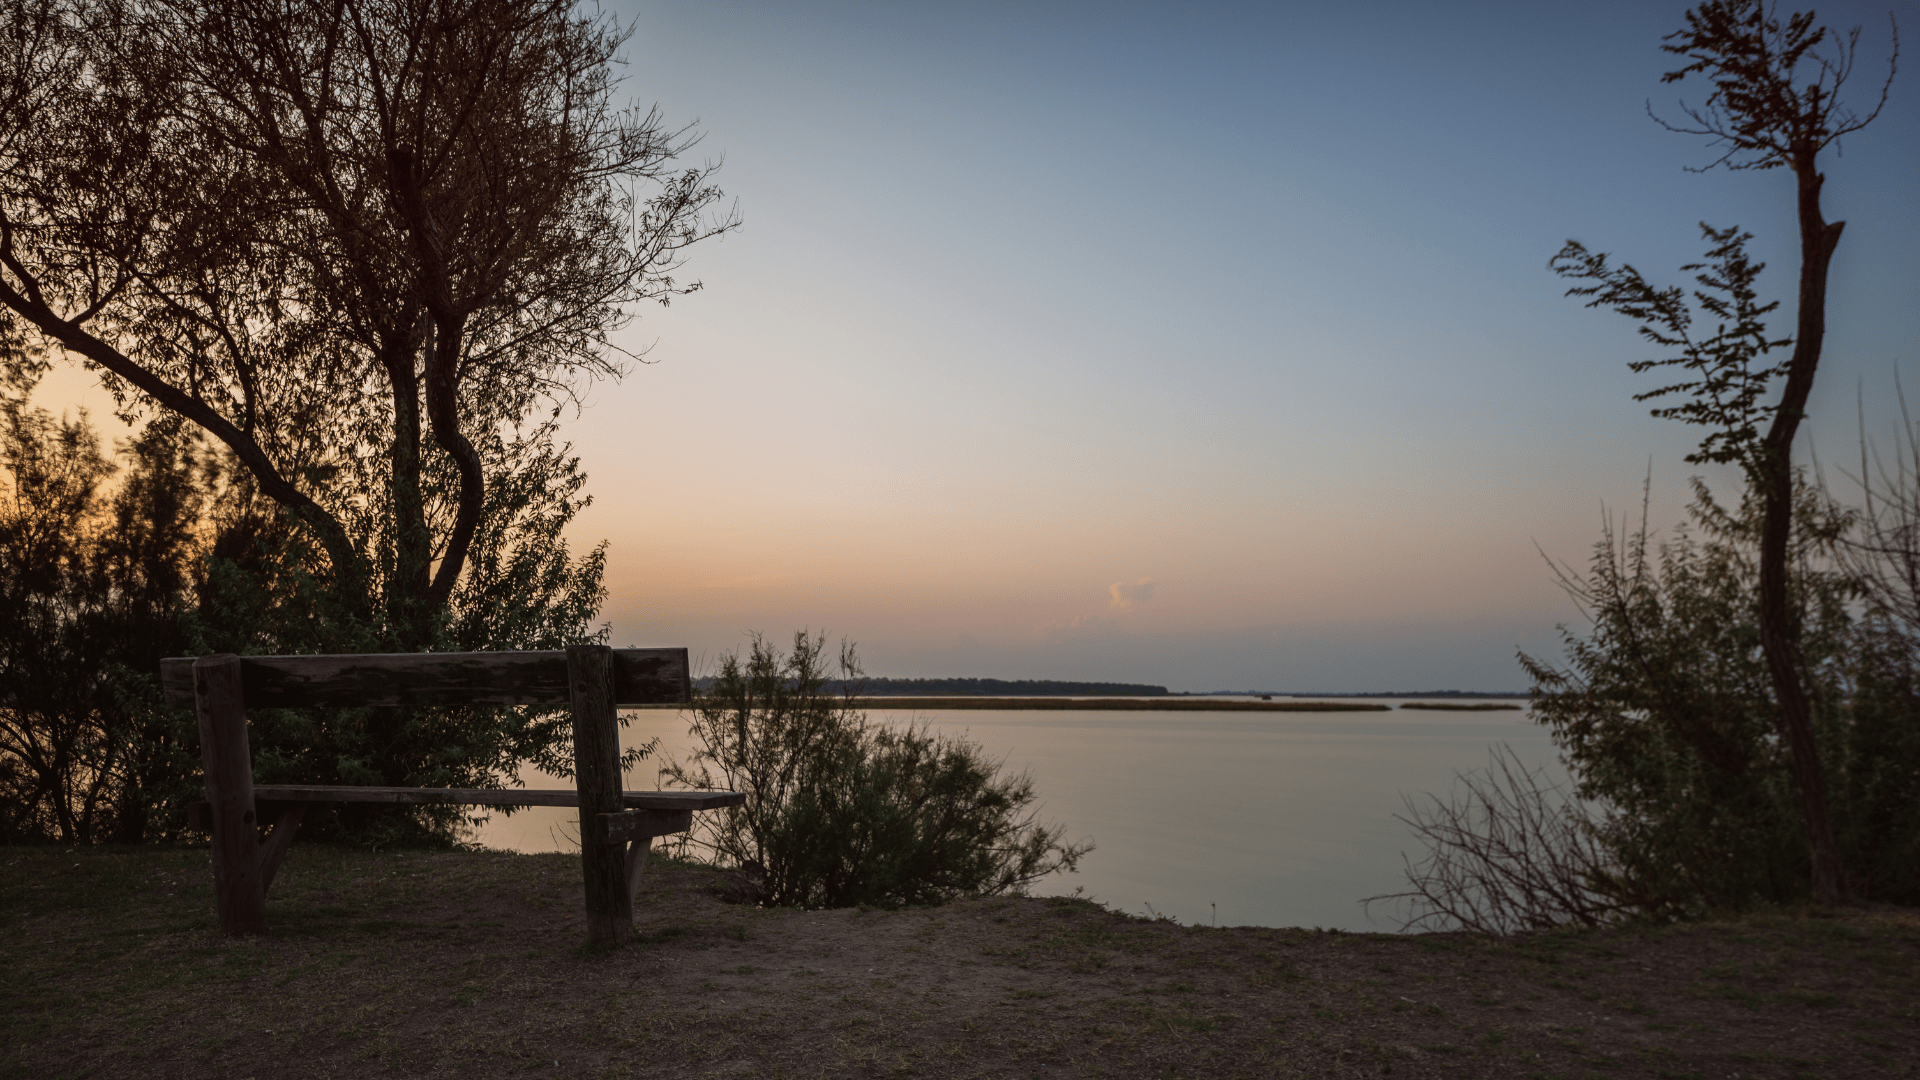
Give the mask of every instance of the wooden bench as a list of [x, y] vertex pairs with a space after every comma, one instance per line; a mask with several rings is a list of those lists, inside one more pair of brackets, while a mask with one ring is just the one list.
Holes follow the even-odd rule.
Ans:
[[[317, 802], [430, 803], [512, 806], [571, 806], [580, 808], [580, 835], [589, 941], [617, 945], [632, 937], [632, 901], [654, 837], [688, 830], [693, 812], [740, 804], [745, 797], [737, 792], [624, 791], [621, 786], [617, 708], [624, 705], [687, 703], [691, 691], [686, 649], [617, 649], [590, 645], [556, 651], [239, 657], [230, 654], [162, 660], [161, 677], [168, 702], [196, 707], [208, 799], [189, 808], [195, 826], [211, 832], [217, 906], [222, 930], [233, 936], [266, 932], [264, 897], [310, 803]], [[575, 790], [474, 789], [254, 784], [245, 709], [332, 706], [442, 706], [446, 705], [570, 705], [574, 730]]]

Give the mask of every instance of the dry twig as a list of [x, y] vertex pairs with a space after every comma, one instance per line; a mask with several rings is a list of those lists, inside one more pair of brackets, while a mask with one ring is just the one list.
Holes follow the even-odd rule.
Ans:
[[1617, 919], [1626, 908], [1596, 888], [1608, 878], [1608, 860], [1597, 839], [1594, 820], [1559, 785], [1543, 781], [1540, 770], [1529, 770], [1505, 744], [1491, 752], [1488, 770], [1458, 774], [1458, 788], [1448, 802], [1430, 794], [1431, 807], [1422, 807], [1410, 796], [1405, 799], [1407, 814], [1395, 816], [1412, 828], [1427, 847], [1427, 856], [1417, 864], [1407, 858], [1409, 891], [1366, 898], [1362, 903], [1405, 901], [1409, 910], [1402, 931], [1464, 929], [1496, 934], [1574, 924], [1594, 927]]

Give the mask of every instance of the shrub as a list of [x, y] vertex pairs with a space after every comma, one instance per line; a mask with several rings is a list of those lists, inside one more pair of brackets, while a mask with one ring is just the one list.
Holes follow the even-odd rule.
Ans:
[[165, 708], [159, 695], [158, 658], [180, 650], [184, 583], [198, 554], [197, 529], [210, 459], [174, 425], [152, 425], [123, 452], [133, 466], [117, 487], [104, 489], [115, 469], [86, 418], [55, 420], [47, 411], [26, 405], [24, 390], [0, 400], [0, 842], [125, 843], [180, 838], [184, 824], [179, 807], [199, 791], [197, 735], [191, 711]]
[[[218, 653], [261, 654], [399, 651], [400, 630], [367, 617], [385, 603], [357, 606], [327, 584], [327, 560], [280, 509], [261, 500], [245, 473], [175, 418], [157, 420], [111, 456], [85, 417], [59, 420], [27, 399], [35, 377], [0, 323], [0, 842], [137, 843], [186, 839], [186, 805], [202, 795], [198, 729], [192, 710], [165, 705], [157, 678], [161, 657]], [[577, 462], [553, 444], [550, 424], [510, 442], [498, 434], [474, 439], [492, 474], [465, 570], [430, 641], [439, 650], [550, 649], [600, 637], [589, 625], [602, 597], [603, 548], [574, 559], [560, 534], [584, 500]], [[553, 774], [570, 771], [570, 726], [563, 711], [473, 705], [450, 708], [251, 709], [248, 722], [256, 782], [489, 787], [506, 783], [526, 760]], [[341, 804], [305, 817], [303, 836], [440, 844], [457, 840], [471, 819], [466, 807]], [[359, 519], [370, 552], [392, 549], [391, 513], [377, 490], [366, 488]], [[371, 584], [391, 585], [384, 571]]]
[[1036, 796], [1029, 775], [1007, 775], [970, 740], [933, 733], [923, 725], [892, 727], [868, 722], [853, 691], [860, 672], [854, 649], [843, 642], [838, 663], [838, 695], [827, 688], [825, 636], [799, 633], [785, 656], [756, 634], [744, 661], [736, 652], [723, 658], [718, 676], [696, 699], [691, 732], [701, 743], [687, 763], [669, 761], [661, 774], [687, 787], [737, 789], [748, 796], [745, 805], [701, 816], [699, 827], [680, 842], [717, 864], [738, 867], [755, 880], [758, 900], [770, 906], [829, 907], [933, 904], [959, 896], [1018, 893], [1049, 873], [1073, 869], [1092, 844], [1061, 844], [1062, 829], [1040, 825], [1028, 810]]
[[[1755, 506], [1737, 517], [1722, 510], [1697, 483], [1692, 523], [1654, 551], [1645, 528], [1625, 538], [1606, 532], [1584, 576], [1562, 570], [1562, 583], [1593, 621], [1585, 638], [1561, 628], [1568, 666], [1560, 669], [1525, 656], [1520, 660], [1535, 683], [1535, 716], [1550, 727], [1583, 797], [1607, 805], [1600, 836], [1618, 866], [1612, 892], [1633, 895], [1643, 911], [1674, 916], [1800, 898], [1811, 878], [1798, 798], [1785, 748], [1776, 736], [1772, 683], [1759, 642]], [[1800, 631], [1801, 677], [1808, 688], [1822, 747], [1828, 747], [1844, 696], [1839, 655], [1846, 636], [1849, 587], [1819, 558], [1843, 523], [1805, 504], [1797, 516], [1790, 602]]]
[[[1408, 901], [1408, 926], [1507, 930], [1632, 917], [1685, 918], [1811, 898], [1802, 813], [1759, 639], [1756, 590], [1759, 507], [1751, 498], [1736, 513], [1719, 506], [1696, 480], [1690, 527], [1655, 546], [1644, 529], [1624, 536], [1608, 527], [1585, 574], [1559, 567], [1561, 581], [1592, 621], [1584, 636], [1562, 627], [1565, 665], [1520, 657], [1534, 684], [1533, 715], [1549, 727], [1575, 782], [1575, 802], [1503, 757], [1488, 772], [1464, 777], [1453, 801], [1410, 806], [1406, 820], [1427, 847], [1427, 857], [1407, 868], [1412, 891], [1373, 899]], [[1881, 567], [1877, 587], [1858, 558], [1835, 560], [1859, 519], [1802, 484], [1793, 540], [1788, 599], [1837, 837], [1857, 897], [1886, 902], [1920, 904], [1920, 641], [1898, 607], [1882, 599], [1902, 589], [1896, 569]]]

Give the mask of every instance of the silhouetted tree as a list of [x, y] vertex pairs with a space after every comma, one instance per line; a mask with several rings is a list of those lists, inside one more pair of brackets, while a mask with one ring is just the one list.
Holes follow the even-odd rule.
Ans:
[[[585, 501], [578, 464], [558, 438], [558, 420], [581, 381], [620, 372], [609, 337], [643, 300], [663, 303], [700, 286], [674, 279], [687, 246], [733, 227], [707, 167], [674, 164], [696, 141], [652, 112], [617, 108], [612, 61], [624, 35], [612, 21], [555, 0], [0, 0], [0, 303], [23, 333], [98, 372], [130, 422], [159, 409], [210, 435], [236, 462], [192, 603], [188, 651], [289, 652], [555, 647], [590, 637], [604, 553], [571, 559], [558, 533]], [[519, 710], [389, 710], [259, 717], [263, 779], [469, 786], [500, 782], [520, 759], [563, 762], [564, 725]]]
[[[578, 15], [572, 2], [495, 0], [6, 0], [0, 46], [0, 304], [98, 371], [129, 411], [154, 406], [179, 414], [231, 449], [261, 494], [291, 513], [325, 556], [314, 568], [390, 649], [432, 648], [488, 507], [485, 439], [566, 403], [578, 378], [615, 373], [607, 338], [637, 300], [663, 301], [698, 287], [672, 277], [684, 248], [733, 224], [705, 216], [719, 196], [707, 169], [673, 166], [693, 141], [652, 114], [616, 109], [610, 63], [623, 36], [608, 19]], [[370, 474], [389, 522], [370, 526], [363, 518]]]
[[[1814, 24], [1813, 12], [1791, 14], [1784, 23], [1764, 0], [1710, 0], [1686, 12], [1687, 28], [1666, 36], [1663, 51], [1683, 57], [1687, 64], [1662, 76], [1665, 83], [1703, 74], [1713, 87], [1702, 106], [1682, 106], [1685, 123], [1660, 122], [1671, 130], [1710, 137], [1725, 153], [1704, 168], [1790, 169], [1795, 176], [1801, 253], [1796, 333], [1790, 340], [1768, 340], [1752, 286], [1760, 267], [1746, 262], [1743, 246], [1748, 234], [1702, 227], [1716, 244], [1710, 270], [1698, 279], [1712, 291], [1696, 294], [1709, 313], [1723, 320], [1717, 335], [1696, 342], [1685, 332], [1690, 318], [1679, 289], [1654, 290], [1629, 266], [1616, 269], [1572, 243], [1554, 261], [1560, 273], [1598, 282], [1570, 290], [1643, 322], [1642, 333], [1663, 346], [1682, 348], [1681, 357], [1633, 365], [1636, 370], [1672, 362], [1700, 372], [1700, 378], [1642, 395], [1642, 399], [1677, 392], [1692, 394], [1691, 403], [1654, 411], [1718, 428], [1689, 460], [1739, 461], [1762, 504], [1758, 583], [1759, 637], [1775, 699], [1779, 737], [1789, 750], [1811, 859], [1814, 896], [1824, 903], [1846, 898], [1850, 891], [1840, 848], [1836, 841], [1788, 595], [1789, 551], [1794, 506], [1791, 452], [1821, 358], [1829, 265], [1845, 223], [1825, 221], [1819, 202], [1824, 181], [1817, 158], [1829, 145], [1871, 123], [1885, 103], [1893, 75], [1892, 66], [1874, 109], [1863, 118], [1842, 105], [1838, 92], [1853, 70], [1859, 29], [1840, 39]], [[1756, 368], [1753, 361], [1790, 341], [1793, 353], [1784, 365]], [[1770, 407], [1759, 405], [1760, 396], [1775, 377], [1785, 379], [1779, 400]]]

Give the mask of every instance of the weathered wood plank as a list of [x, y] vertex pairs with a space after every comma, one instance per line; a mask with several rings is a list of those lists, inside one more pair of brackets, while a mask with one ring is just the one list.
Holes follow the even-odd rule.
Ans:
[[692, 826], [692, 810], [665, 810], [633, 809], [621, 812], [596, 815], [595, 837], [600, 843], [611, 844], [623, 843], [688, 831]]
[[[497, 704], [504, 705], [565, 705], [571, 701], [564, 651], [249, 656], [241, 658], [241, 675], [247, 708], [328, 706]], [[611, 650], [616, 705], [683, 704], [690, 700], [691, 682], [685, 648]], [[162, 687], [170, 704], [189, 705], [193, 700], [192, 658], [168, 658], [161, 662]]]
[[625, 807], [659, 810], [688, 810], [703, 811], [744, 804], [746, 800], [745, 793], [733, 791], [645, 791], [630, 790], [622, 793]]
[[631, 939], [633, 926], [632, 895], [628, 889], [625, 843], [611, 843], [597, 836], [596, 820], [620, 814], [624, 805], [620, 764], [619, 725], [614, 700], [614, 675], [610, 648], [596, 645], [576, 645], [565, 651], [571, 698], [575, 776], [578, 791], [583, 883], [590, 945], [622, 945]]
[[[263, 802], [333, 802], [434, 803], [466, 805], [575, 807], [580, 803], [576, 789], [465, 789], [360, 786], [254, 785], [255, 798]], [[631, 790], [620, 793], [625, 808], [662, 810], [707, 810], [744, 803], [744, 793], [725, 791], [649, 791]]]
[[643, 705], [691, 702], [692, 682], [687, 649], [683, 648], [639, 649], [610, 649], [614, 670], [614, 705]]
[[[269, 893], [278, 868], [300, 826], [309, 803], [304, 802], [278, 804], [278, 813], [273, 816], [272, 831], [262, 840], [259, 852], [261, 872], [261, 891], [263, 896]], [[257, 812], [260, 806], [256, 803]]]
[[626, 887], [630, 902], [636, 896], [641, 877], [649, 858], [651, 845], [651, 837], [644, 837], [631, 841], [626, 848]]
[[240, 658], [227, 653], [198, 658], [191, 666], [206, 788], [210, 810], [217, 913], [223, 932], [231, 936], [263, 934], [267, 931], [247, 724], [243, 703]]
[[[260, 786], [255, 785], [256, 821], [267, 822], [276, 821], [282, 813], [291, 808], [293, 802], [279, 799], [270, 792], [262, 793]], [[188, 828], [203, 832], [212, 832], [211, 805], [203, 800], [186, 804]]]

